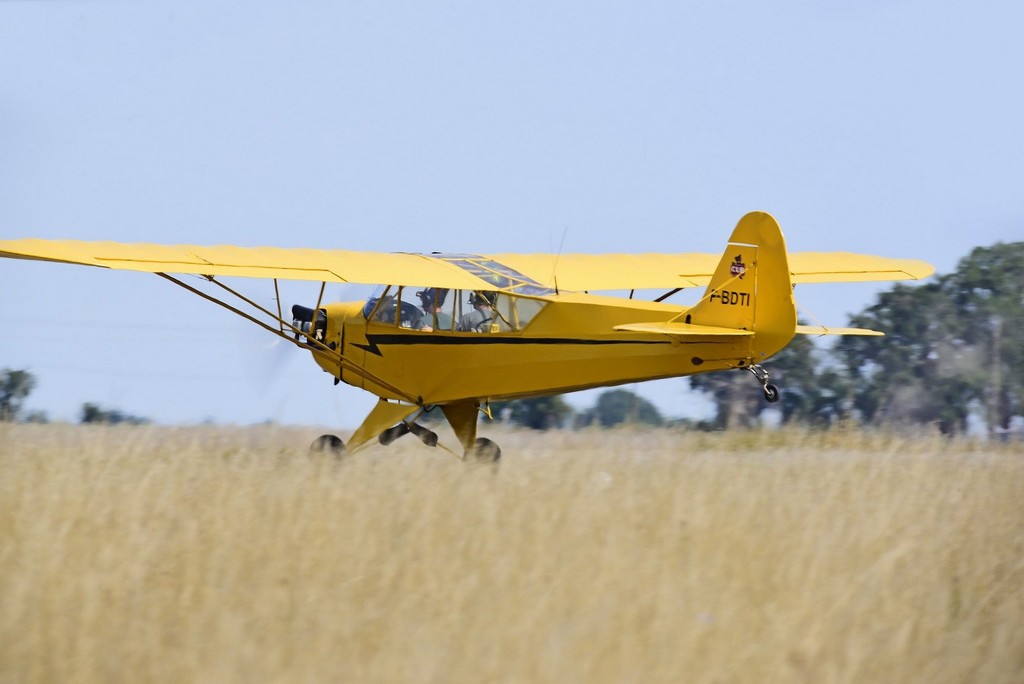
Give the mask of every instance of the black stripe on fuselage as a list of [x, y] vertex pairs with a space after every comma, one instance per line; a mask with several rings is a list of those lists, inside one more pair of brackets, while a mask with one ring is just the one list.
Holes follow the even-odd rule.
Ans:
[[486, 333], [462, 336], [455, 336], [439, 334], [410, 333], [412, 334], [367, 334], [368, 345], [352, 343], [357, 348], [381, 356], [380, 346], [387, 345], [436, 345], [449, 346], [472, 345], [595, 345], [657, 345], [672, 344], [671, 340], [595, 340], [572, 338], [549, 338], [507, 337]]

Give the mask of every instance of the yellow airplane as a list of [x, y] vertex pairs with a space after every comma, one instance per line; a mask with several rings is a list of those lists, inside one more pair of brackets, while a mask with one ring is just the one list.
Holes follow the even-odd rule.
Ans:
[[[315, 440], [313, 449], [341, 454], [365, 446], [375, 439], [384, 445], [411, 431], [430, 447], [438, 444], [438, 434], [415, 422], [421, 414], [438, 408], [453, 428], [467, 460], [497, 461], [501, 451], [491, 440], [476, 437], [478, 413], [489, 413], [490, 402], [730, 369], [748, 369], [760, 383], [767, 401], [778, 401], [780, 394], [762, 364], [798, 334], [882, 335], [870, 330], [798, 325], [792, 286], [804, 283], [924, 279], [935, 270], [927, 262], [837, 252], [788, 254], [778, 222], [768, 213], [751, 212], [738, 221], [723, 254], [420, 254], [219, 246], [211, 247], [31, 239], [0, 241], [0, 256], [88, 265], [154, 273], [245, 318], [310, 352], [318, 365], [335, 379], [371, 392], [381, 399], [345, 444], [333, 434]], [[278, 280], [312, 281], [321, 283], [314, 307], [293, 306], [290, 317], [283, 316]], [[277, 302], [276, 310], [265, 308], [219, 279], [224, 276], [272, 279]], [[322, 301], [327, 282], [377, 284], [374, 294], [365, 301], [332, 304]], [[690, 308], [664, 301], [680, 289], [705, 286], [701, 299]], [[665, 291], [652, 302], [633, 298], [636, 290]], [[602, 296], [591, 291], [631, 290], [629, 297]], [[200, 276], [190, 283], [169, 273]]]

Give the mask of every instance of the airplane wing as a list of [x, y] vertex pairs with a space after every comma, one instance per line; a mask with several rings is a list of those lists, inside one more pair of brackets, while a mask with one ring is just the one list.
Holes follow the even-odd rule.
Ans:
[[[707, 286], [721, 258], [721, 254], [687, 253], [642, 253], [636, 254], [497, 254], [488, 257], [509, 267], [545, 286], [571, 291], [684, 288]], [[920, 260], [891, 258], [843, 252], [795, 252], [787, 254], [793, 284], [812, 283], [886, 281], [922, 279], [934, 273], [934, 267]]]
[[[134, 271], [356, 283], [440, 287], [459, 289], [494, 289], [494, 285], [438, 255], [291, 248], [177, 245], [59, 240], [23, 239], [0, 241], [0, 257], [60, 262]], [[641, 253], [637, 254], [503, 254], [484, 256], [529, 278], [541, 286], [570, 291], [689, 288], [707, 286], [722, 255], [718, 254], [688, 253]], [[788, 254], [792, 283], [883, 281], [925, 278], [935, 270], [931, 265], [917, 260], [880, 257], [840, 252], [799, 252]]]
[[912, 259], [900, 259], [844, 252], [795, 252], [787, 255], [793, 284], [814, 283], [856, 282], [915, 280], [926, 278], [934, 273], [934, 266], [924, 261]]
[[721, 258], [721, 254], [684, 253], [680, 254], [648, 253], [624, 254], [509, 254], [494, 254], [487, 257], [503, 264], [547, 287], [570, 291], [686, 288], [705, 286], [710, 280]]
[[261, 247], [170, 245], [62, 240], [21, 239], [0, 241], [0, 257], [49, 261], [145, 272], [264, 278], [326, 282], [342, 282], [470, 289], [493, 289], [492, 285], [456, 265], [431, 257], [417, 254]]

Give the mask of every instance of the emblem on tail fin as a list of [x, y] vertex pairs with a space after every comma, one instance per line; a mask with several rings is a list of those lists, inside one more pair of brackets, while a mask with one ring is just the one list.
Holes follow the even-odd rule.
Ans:
[[746, 266], [741, 259], [741, 255], [736, 255], [735, 259], [730, 265], [730, 274], [733, 276], [738, 276], [742, 280], [746, 271]]

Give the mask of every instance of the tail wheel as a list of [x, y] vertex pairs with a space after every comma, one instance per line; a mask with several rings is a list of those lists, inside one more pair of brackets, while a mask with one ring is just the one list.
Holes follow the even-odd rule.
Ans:
[[338, 436], [331, 434], [324, 434], [317, 438], [311, 445], [309, 450], [311, 454], [329, 454], [334, 456], [340, 458], [346, 455], [347, 451], [343, 441]]
[[465, 460], [483, 464], [496, 463], [501, 459], [501, 451], [497, 444], [491, 440], [486, 438], [478, 438], [472, 448], [466, 450]]
[[781, 396], [779, 388], [770, 382], [770, 374], [759, 364], [752, 364], [746, 367], [762, 385], [763, 392], [766, 400], [770, 403], [777, 402]]

